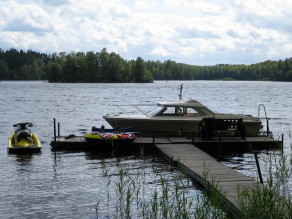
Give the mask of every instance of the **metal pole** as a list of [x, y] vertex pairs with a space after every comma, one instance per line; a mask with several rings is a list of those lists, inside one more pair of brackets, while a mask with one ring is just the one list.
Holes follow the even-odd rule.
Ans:
[[284, 134], [282, 134], [282, 140], [281, 144], [282, 148], [282, 152], [283, 154], [284, 146]]
[[257, 155], [257, 151], [254, 151], [254, 154], [257, 167], [259, 178], [262, 185], [263, 183], [263, 179], [262, 178], [261, 171], [258, 159]]
[[192, 129], [192, 142], [194, 145], [195, 134], [194, 129]]
[[219, 138], [218, 151], [218, 160], [220, 163], [221, 159], [221, 131], [219, 134]]
[[267, 138], [269, 135], [269, 122], [267, 118], [266, 122], [267, 128], [267, 132], [266, 130], [267, 134]]
[[56, 144], [56, 119], [55, 118], [53, 119], [54, 125], [54, 141]]
[[173, 171], [173, 156], [171, 156], [171, 171]]
[[153, 126], [153, 146], [155, 143], [155, 126]]
[[60, 137], [60, 123], [58, 121], [58, 137]]

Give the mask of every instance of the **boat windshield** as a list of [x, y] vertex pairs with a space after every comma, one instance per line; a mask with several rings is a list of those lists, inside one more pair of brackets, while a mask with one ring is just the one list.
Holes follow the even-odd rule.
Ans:
[[148, 113], [148, 116], [151, 117], [155, 116], [159, 114], [165, 110], [165, 107], [163, 106], [159, 106], [157, 107]]

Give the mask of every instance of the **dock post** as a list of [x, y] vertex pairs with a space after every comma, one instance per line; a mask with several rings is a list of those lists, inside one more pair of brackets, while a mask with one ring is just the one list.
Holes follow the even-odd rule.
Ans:
[[263, 185], [263, 179], [262, 178], [261, 171], [258, 159], [257, 154], [259, 152], [255, 151], [254, 150], [254, 154], [257, 167], [259, 177], [261, 185], [262, 183]]
[[153, 146], [155, 143], [155, 126], [153, 126]]
[[284, 146], [284, 134], [282, 134], [281, 147], [282, 145], [281, 149], [282, 147], [282, 152], [283, 154]]
[[221, 160], [221, 132], [219, 133], [219, 137], [218, 150], [218, 162], [222, 161]]
[[268, 137], [270, 133], [269, 126], [269, 119], [268, 118], [266, 119], [267, 125], [267, 137]]
[[53, 119], [54, 125], [54, 141], [56, 144], [56, 119], [55, 118]]
[[58, 121], [58, 137], [60, 137], [60, 123]]
[[173, 165], [174, 161], [173, 160], [173, 156], [171, 156], [171, 171], [173, 171]]
[[192, 144], [194, 144], [195, 134], [194, 129], [192, 129]]

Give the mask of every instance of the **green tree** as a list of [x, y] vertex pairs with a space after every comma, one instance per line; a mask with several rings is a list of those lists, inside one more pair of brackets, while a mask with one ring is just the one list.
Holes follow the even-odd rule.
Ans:
[[98, 68], [99, 72], [98, 77], [98, 81], [101, 82], [105, 81], [107, 77], [108, 70], [109, 54], [106, 49], [105, 47], [99, 54], [98, 52], [98, 58], [97, 56], [98, 62]]
[[48, 65], [48, 78], [49, 82], [58, 82], [60, 81], [61, 65], [56, 62], [50, 62]]
[[8, 79], [9, 68], [5, 60], [0, 60], [0, 80], [4, 80]]
[[138, 57], [135, 62], [133, 66], [133, 68], [134, 78], [135, 82], [144, 82], [143, 80], [144, 78], [144, 74], [146, 70], [144, 60], [140, 57]]
[[150, 70], [146, 69], [143, 76], [143, 82], [153, 82], [153, 78], [152, 74]]
[[95, 53], [91, 51], [86, 54], [86, 58], [87, 66], [86, 72], [88, 73], [88, 82], [95, 82], [97, 81], [98, 73], [98, 66], [97, 57]]

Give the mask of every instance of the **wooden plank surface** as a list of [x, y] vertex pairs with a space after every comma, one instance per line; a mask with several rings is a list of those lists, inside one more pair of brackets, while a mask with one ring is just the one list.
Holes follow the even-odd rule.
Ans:
[[226, 204], [236, 212], [239, 208], [237, 203], [238, 197], [238, 188], [242, 188], [251, 187], [257, 184], [255, 180], [250, 177], [244, 175], [218, 162], [211, 156], [191, 144], [156, 144], [155, 147], [159, 150], [170, 160], [172, 156], [174, 161], [180, 161], [180, 167], [185, 171], [195, 180], [200, 183], [203, 187], [207, 187], [213, 183], [218, 184], [219, 192], [226, 198], [227, 202]]
[[[269, 148], [272, 146], [267, 143], [277, 144], [279, 142], [269, 138], [265, 137], [250, 137], [245, 140], [241, 140], [240, 138], [231, 137], [226, 138], [222, 138], [222, 145], [227, 144], [231, 144], [234, 149], [235, 146], [248, 145], [254, 147], [256, 143], [260, 143], [261, 146], [266, 145], [265, 147]], [[52, 138], [51, 145], [56, 148], [61, 147], [69, 147], [71, 148], [73, 144], [75, 148], [80, 147], [80, 149], [90, 146], [90, 145], [83, 136], [61, 136], [56, 138], [56, 142]], [[154, 140], [154, 144], [167, 144], [171, 143], [175, 144], [190, 143], [192, 142], [192, 138], [180, 137], [156, 137]], [[209, 147], [214, 146], [218, 146], [218, 138], [211, 141], [204, 141], [199, 138], [195, 138], [193, 143], [198, 145], [197, 146]], [[151, 137], [143, 137], [137, 136], [132, 144], [153, 144], [153, 138]]]
[[[136, 140], [135, 138], [134, 143], [141, 144], [152, 144], [153, 142], [153, 138], [151, 137], [136, 137]], [[154, 143], [158, 144], [162, 144], [171, 143], [171, 141], [166, 137], [157, 137], [154, 139]]]
[[[278, 142], [280, 142], [273, 139], [265, 137], [249, 137], [244, 140], [234, 137], [230, 137], [226, 138], [221, 138], [222, 143], [226, 142], [235, 143], [253, 143], [260, 142], [264, 143], [269, 142], [273, 143]], [[157, 137], [154, 139], [155, 143], [161, 144], [162, 143], [191, 143], [192, 139], [191, 138], [181, 137]], [[62, 137], [57, 137], [56, 140], [58, 142], [84, 142], [86, 141], [84, 137], [85, 136], [75, 136], [71, 137], [65, 136], [60, 136]], [[135, 143], [144, 143], [149, 144], [153, 143], [153, 138], [151, 137], [141, 137], [137, 136], [134, 142]], [[205, 144], [212, 143], [218, 143], [220, 139], [216, 138], [213, 140], [208, 141], [204, 140], [202, 140], [199, 138], [195, 138], [193, 143], [207, 143]], [[54, 141], [54, 139], [51, 140]]]

